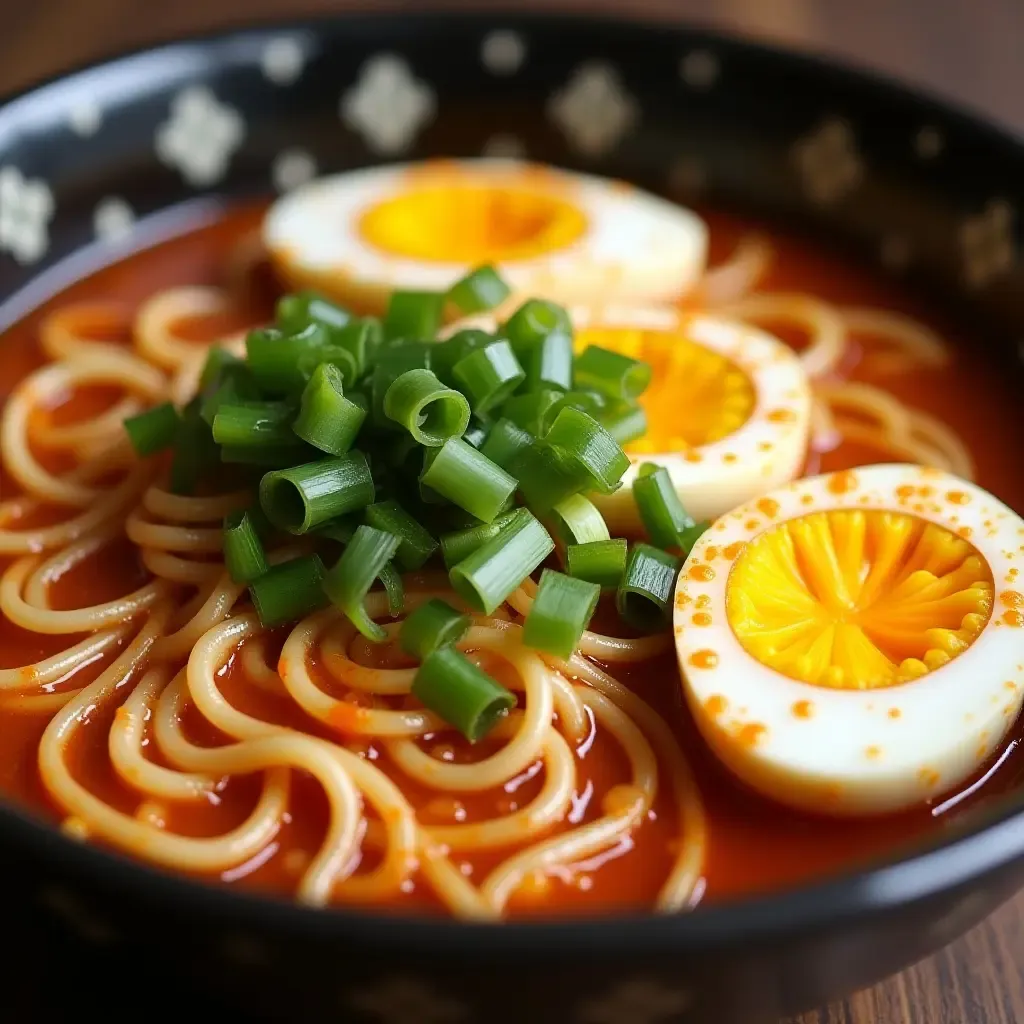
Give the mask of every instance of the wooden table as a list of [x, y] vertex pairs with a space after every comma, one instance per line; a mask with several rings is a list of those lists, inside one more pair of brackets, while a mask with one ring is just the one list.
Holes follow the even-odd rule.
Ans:
[[[691, 20], [834, 55], [896, 75], [955, 99], [1024, 133], [1024, 66], [1019, 57], [1024, 31], [1024, 4], [1017, 0], [763, 0], [519, 0], [523, 8], [625, 11]], [[73, 64], [148, 41], [245, 20], [337, 10], [354, 5], [344, 0], [181, 0], [159, 3], [149, 0], [0, 0], [0, 94]], [[824, 1010], [806, 1015], [792, 1024], [1013, 1024], [1024, 1019], [1024, 893], [981, 926], [943, 952], [891, 980]], [[363, 6], [378, 10], [423, 8], [430, 0], [363, 0]], [[447, 0], [446, 7], [473, 7], [485, 0]]]

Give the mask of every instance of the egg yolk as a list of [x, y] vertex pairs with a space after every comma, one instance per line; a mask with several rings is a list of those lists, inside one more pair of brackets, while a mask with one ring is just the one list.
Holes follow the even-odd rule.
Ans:
[[994, 587], [989, 566], [972, 545], [949, 530], [913, 516], [880, 510], [838, 510], [810, 514], [775, 526], [748, 543], [734, 565], [727, 585], [726, 604], [730, 625], [743, 647], [757, 660], [794, 679], [837, 689], [873, 689], [914, 679], [942, 666], [967, 649], [982, 631], [992, 611]]
[[751, 380], [735, 363], [713, 350], [692, 342], [681, 332], [599, 327], [577, 331], [575, 344], [578, 352], [591, 345], [613, 350], [648, 363], [653, 368], [651, 383], [639, 400], [647, 416], [647, 431], [644, 437], [625, 446], [626, 451], [633, 454], [661, 453], [690, 449], [713, 443], [736, 431], [749, 419], [755, 404], [755, 392]]
[[434, 184], [410, 188], [368, 209], [360, 219], [359, 231], [366, 241], [390, 255], [418, 260], [474, 264], [527, 259], [562, 249], [579, 240], [588, 226], [584, 212], [566, 199], [552, 193], [509, 185], [496, 186], [466, 183]]

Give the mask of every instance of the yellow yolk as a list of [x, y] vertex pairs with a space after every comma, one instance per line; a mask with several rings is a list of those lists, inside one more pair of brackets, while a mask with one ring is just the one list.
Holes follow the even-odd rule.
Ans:
[[793, 519], [765, 531], [746, 545], [730, 573], [725, 600], [729, 622], [740, 643], [756, 660], [795, 680], [840, 689], [873, 689], [918, 678], [942, 666], [967, 649], [983, 630], [992, 612], [994, 589], [991, 571], [972, 545], [946, 528], [906, 514], [879, 510], [829, 510]]
[[648, 429], [644, 437], [625, 446], [627, 453], [642, 454], [681, 451], [713, 443], [735, 432], [748, 420], [755, 406], [755, 391], [749, 377], [727, 357], [690, 340], [682, 333], [653, 330], [595, 327], [579, 331], [576, 336], [577, 353], [591, 345], [613, 350], [648, 363], [653, 369], [651, 384], [639, 400], [647, 416]]
[[583, 236], [589, 223], [582, 209], [555, 195], [512, 187], [452, 183], [417, 187], [399, 193], [373, 206], [360, 217], [358, 230], [364, 240], [386, 253], [407, 259], [474, 264], [526, 259], [564, 248]]

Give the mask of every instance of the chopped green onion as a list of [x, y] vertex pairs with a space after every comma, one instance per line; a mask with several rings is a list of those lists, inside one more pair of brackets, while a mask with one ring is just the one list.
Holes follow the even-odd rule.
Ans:
[[334, 366], [340, 371], [346, 386], [354, 386], [358, 378], [358, 374], [355, 355], [347, 348], [340, 345], [327, 344], [315, 347], [311, 347], [298, 357], [298, 372], [304, 382], [308, 382], [314, 372], [320, 365], [329, 364]]
[[491, 522], [505, 507], [506, 503], [516, 490], [517, 480], [459, 437], [451, 437], [427, 460], [420, 482], [484, 522]]
[[172, 403], [167, 402], [124, 420], [124, 428], [137, 455], [144, 457], [166, 449], [173, 445], [180, 426], [180, 418], [176, 409]]
[[301, 557], [270, 567], [268, 571], [249, 585], [250, 597], [263, 625], [268, 628], [302, 619], [307, 615], [326, 606], [327, 602], [322, 586], [324, 567], [319, 557], [315, 554]]
[[222, 405], [218, 410], [212, 424], [213, 439], [218, 444], [238, 448], [243, 447], [286, 446], [294, 443], [295, 437], [291, 427], [294, 411], [289, 405], [279, 402], [254, 402], [241, 405]]
[[562, 334], [572, 338], [572, 326], [567, 311], [562, 307], [546, 300], [531, 299], [523, 303], [503, 326], [502, 332], [510, 341], [515, 351], [519, 355], [552, 334]]
[[594, 613], [600, 596], [601, 586], [548, 569], [543, 569], [537, 592], [524, 624], [523, 641], [525, 646], [548, 653], [567, 661], [571, 657]]
[[666, 552], [644, 543], [636, 543], [630, 551], [616, 595], [616, 607], [623, 620], [638, 629], [651, 632], [664, 628], [668, 622], [676, 579], [681, 565], [681, 560]]
[[311, 323], [318, 323], [327, 327], [337, 329], [344, 328], [354, 320], [352, 314], [315, 291], [305, 291], [298, 293], [286, 295], [278, 301], [275, 312], [277, 322], [281, 328], [290, 333], [303, 330]]
[[354, 513], [337, 517], [316, 528], [315, 534], [346, 545], [352, 538], [360, 523], [358, 515]]
[[389, 613], [393, 619], [400, 614], [404, 606], [404, 588], [401, 576], [393, 562], [388, 561], [377, 576], [382, 584], [387, 596]]
[[541, 389], [512, 397], [505, 402], [501, 410], [502, 415], [509, 419], [522, 429], [537, 437], [543, 436], [546, 432], [554, 411], [563, 398], [563, 393], [553, 388], [541, 388]]
[[323, 589], [332, 603], [340, 608], [362, 635], [376, 642], [382, 642], [386, 637], [385, 631], [369, 617], [365, 607], [364, 600], [372, 585], [394, 555], [400, 542], [398, 537], [362, 524], [356, 531], [337, 563], [324, 577]]
[[214, 384], [201, 391], [202, 399], [200, 409], [200, 415], [211, 427], [218, 411], [224, 405], [242, 405], [261, 399], [260, 390], [251, 372], [245, 364], [239, 361], [234, 364], [225, 364]]
[[249, 584], [267, 572], [268, 567], [262, 543], [252, 519], [248, 511], [232, 512], [226, 516], [223, 524], [224, 536], [224, 558], [226, 567], [234, 582]]
[[504, 402], [527, 376], [508, 342], [502, 339], [482, 348], [478, 348], [461, 359], [452, 367], [452, 374], [469, 400], [475, 413], [483, 414]]
[[459, 612], [447, 603], [433, 597], [412, 611], [403, 622], [399, 632], [399, 644], [406, 653], [421, 661], [429, 654], [440, 647], [456, 645], [472, 624], [469, 616]]
[[633, 359], [618, 352], [590, 345], [576, 358], [573, 369], [576, 386], [597, 391], [614, 400], [634, 401], [644, 392], [650, 383], [652, 375], [651, 366], [647, 363]]
[[496, 534], [450, 570], [449, 577], [455, 590], [472, 607], [489, 615], [530, 575], [553, 550], [554, 544], [544, 527], [527, 509], [516, 509], [511, 520]]
[[463, 435], [463, 439], [474, 447], [480, 450], [489, 435], [490, 429], [489, 425], [479, 420], [472, 418]]
[[541, 388], [554, 388], [564, 392], [571, 388], [573, 371], [573, 341], [570, 333], [555, 331], [529, 346], [522, 346], [516, 349], [516, 353], [525, 371], [525, 388], [529, 391], [535, 391]]
[[368, 505], [374, 500], [375, 488], [365, 455], [357, 450], [338, 457], [326, 458], [310, 463], [268, 473], [263, 478], [260, 485], [260, 503], [271, 522], [280, 529], [293, 534], [303, 534], [335, 517]]
[[581, 544], [609, 539], [610, 535], [605, 520], [594, 504], [581, 494], [570, 495], [552, 507], [552, 516], [557, 532], [565, 544]]
[[394, 291], [390, 297], [383, 326], [385, 340], [398, 339], [431, 340], [435, 338], [442, 321], [445, 301], [445, 293], [428, 291]]
[[508, 469], [517, 478], [519, 489], [527, 506], [537, 515], [546, 515], [554, 506], [572, 495], [588, 489], [590, 478], [584, 467], [557, 449], [538, 440], [518, 450], [511, 460]]
[[632, 494], [647, 535], [653, 544], [664, 549], [681, 547], [681, 539], [684, 532], [694, 525], [694, 521], [685, 510], [674, 487], [669, 471], [665, 466], [645, 462], [640, 466], [632, 487]]
[[181, 495], [193, 494], [198, 482], [217, 464], [218, 449], [213, 439], [210, 427], [200, 416], [200, 400], [197, 396], [184, 407], [175, 441], [170, 476], [170, 488], [173, 493]]
[[589, 475], [591, 487], [604, 494], [610, 494], [618, 488], [623, 475], [629, 467], [629, 460], [616, 441], [594, 418], [577, 409], [564, 407], [558, 414], [544, 439], [545, 444], [557, 449], [583, 467]]
[[710, 523], [706, 521], [702, 521], [693, 524], [685, 529], [680, 535], [678, 546], [683, 553], [684, 557], [688, 556], [699, 539], [710, 527]]
[[345, 326], [335, 330], [333, 334], [334, 344], [351, 352], [356, 364], [357, 375], [362, 376], [369, 365], [373, 353], [381, 341], [382, 331], [380, 322], [374, 319], [367, 318], [353, 321]]
[[419, 443], [432, 447], [441, 446], [448, 438], [460, 438], [469, 422], [470, 406], [465, 396], [458, 391], [446, 387], [430, 370], [414, 369], [402, 373], [390, 386], [385, 394], [383, 407], [385, 415], [406, 428]]
[[490, 523], [480, 523], [444, 534], [440, 538], [441, 551], [445, 566], [448, 570], [475, 551], [487, 541], [496, 536], [505, 525], [512, 521], [517, 513], [513, 511], [501, 514]]
[[640, 406], [622, 402], [610, 404], [595, 417], [609, 433], [620, 445], [624, 445], [643, 436], [647, 429], [647, 420], [645, 410]]
[[370, 404], [374, 425], [379, 428], [395, 430], [400, 428], [385, 414], [384, 405], [386, 393], [397, 378], [407, 371], [415, 369], [430, 370], [431, 354], [427, 347], [419, 343], [404, 343], [388, 347], [377, 360], [371, 378], [371, 400]]
[[600, 416], [607, 407], [608, 403], [604, 396], [593, 390], [568, 390], [552, 408], [549, 415], [551, 422], [561, 409], [567, 407], [578, 409], [592, 416], [600, 421]]
[[412, 686], [412, 694], [428, 709], [434, 712], [474, 743], [483, 738], [516, 703], [516, 696], [493, 679], [451, 646], [444, 646], [428, 654], [417, 671]]
[[296, 437], [289, 442], [256, 446], [250, 445], [221, 445], [220, 450], [220, 459], [223, 463], [259, 466], [268, 469], [278, 469], [290, 467], [316, 457], [320, 453]]
[[205, 391], [217, 384], [225, 370], [229, 368], [239, 368], [243, 366], [243, 361], [225, 348], [214, 344], [208, 349], [199, 380], [199, 391]]
[[476, 350], [492, 344], [498, 340], [494, 334], [474, 327], [460, 330], [444, 341], [435, 343], [431, 348], [431, 367], [443, 381], [451, 385], [456, 382], [451, 373], [454, 365]]
[[397, 536], [400, 542], [394, 559], [404, 571], [412, 571], [421, 568], [438, 548], [438, 543], [425, 528], [410, 515], [397, 501], [390, 500], [366, 506], [365, 517], [367, 524], [377, 529]]
[[327, 330], [319, 323], [311, 323], [298, 333], [288, 334], [274, 328], [259, 329], [250, 332], [246, 340], [247, 364], [260, 387], [269, 394], [286, 394], [300, 390], [314, 367], [310, 366], [304, 374], [300, 361], [328, 343], [329, 337]]
[[322, 363], [313, 373], [303, 392], [299, 413], [292, 426], [295, 434], [318, 449], [339, 456], [347, 451], [354, 442], [366, 416], [365, 410], [344, 397], [342, 372], [332, 363]]
[[616, 589], [620, 584], [627, 560], [627, 542], [623, 537], [580, 544], [570, 544], [566, 549], [565, 559], [567, 572], [570, 576], [596, 584], [605, 589]]
[[502, 417], [494, 423], [480, 449], [481, 453], [501, 467], [507, 469], [515, 456], [521, 449], [531, 444], [535, 440], [531, 434], [506, 417]]
[[470, 314], [484, 312], [494, 308], [502, 303], [511, 293], [511, 289], [492, 266], [484, 265], [474, 270], [451, 287], [448, 292], [448, 298], [463, 314]]

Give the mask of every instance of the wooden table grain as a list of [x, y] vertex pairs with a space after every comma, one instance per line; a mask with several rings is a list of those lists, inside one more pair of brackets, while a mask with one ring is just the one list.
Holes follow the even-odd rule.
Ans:
[[[684, 19], [822, 53], [872, 67], [924, 87], [1024, 133], [1024, 62], [1020, 62], [1020, 43], [1024, 36], [1024, 4], [1019, 0], [767, 0], [519, 0], [519, 4], [505, 0], [501, 8], [625, 11], [665, 19]], [[356, 4], [342, 0], [180, 0], [160, 4], [147, 0], [0, 0], [0, 95], [76, 64], [131, 46], [239, 22], [341, 10]], [[1016, 1024], [1024, 1019], [1024, 893], [952, 946], [896, 977], [827, 1008], [807, 1014], [789, 1024]], [[426, 0], [363, 0], [361, 7], [376, 10], [423, 10]], [[453, 8], [481, 6], [490, 0], [441, 0], [433, 6]]]

